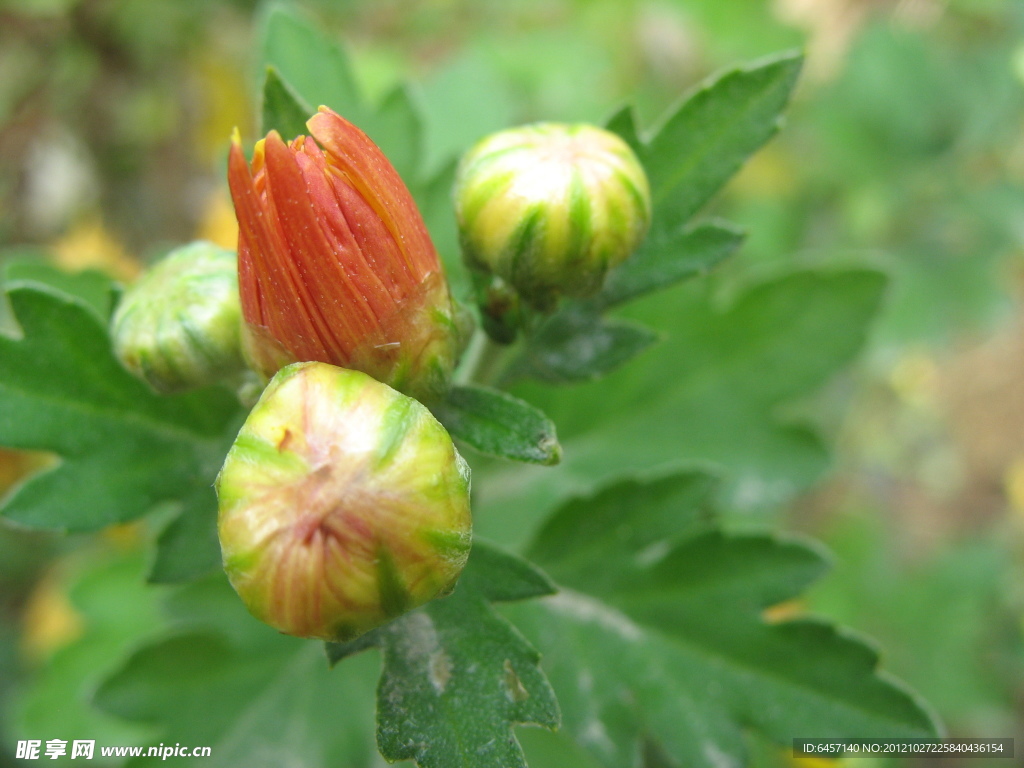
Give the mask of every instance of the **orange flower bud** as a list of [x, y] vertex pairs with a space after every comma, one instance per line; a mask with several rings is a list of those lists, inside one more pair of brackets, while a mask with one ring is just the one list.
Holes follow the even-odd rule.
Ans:
[[237, 135], [229, 156], [229, 181], [239, 226], [239, 284], [242, 309], [247, 329], [245, 344], [250, 364], [269, 378], [285, 364], [297, 361], [318, 361], [364, 372], [407, 394], [426, 399], [444, 392], [464, 340], [441, 264], [410, 192], [383, 153], [363, 132], [331, 110], [323, 106], [307, 123], [311, 136], [299, 136], [286, 144], [275, 130], [256, 145], [251, 166], [246, 163]]

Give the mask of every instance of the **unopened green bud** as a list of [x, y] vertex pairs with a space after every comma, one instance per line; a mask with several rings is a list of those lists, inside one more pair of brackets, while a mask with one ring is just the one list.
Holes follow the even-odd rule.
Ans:
[[362, 373], [314, 362], [290, 364], [277, 373], [246, 420], [218, 476], [219, 530], [224, 566], [230, 581], [253, 615], [286, 634], [336, 641], [350, 639], [451, 590], [466, 561], [471, 541], [470, 472], [445, 430], [423, 405]]
[[551, 311], [559, 296], [585, 297], [599, 291], [608, 270], [625, 260], [642, 242], [649, 225], [651, 209], [649, 185], [642, 166], [628, 145], [617, 135], [594, 126], [542, 123], [495, 133], [478, 143], [461, 161], [455, 188], [455, 201], [464, 256], [471, 268], [498, 276], [515, 288], [527, 303], [542, 311]]
[[115, 353], [128, 370], [160, 392], [174, 392], [221, 382], [240, 374], [244, 369], [240, 343], [241, 314], [235, 254], [207, 242], [196, 242], [173, 251], [155, 265], [123, 296], [113, 317], [111, 330]]

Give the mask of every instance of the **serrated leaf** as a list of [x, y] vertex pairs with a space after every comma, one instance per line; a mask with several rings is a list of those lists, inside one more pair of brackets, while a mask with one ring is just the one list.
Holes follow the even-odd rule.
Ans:
[[457, 386], [452, 388], [445, 399], [432, 407], [434, 414], [452, 436], [485, 454], [513, 460], [546, 465], [556, 464], [561, 458], [561, 449], [556, 436], [555, 425], [541, 412], [527, 403], [500, 391], [478, 387]]
[[[631, 481], [562, 507], [539, 534], [530, 552], [564, 587], [556, 596], [507, 611], [544, 654], [544, 664], [560, 697], [565, 729], [607, 767], [641, 766], [645, 742], [652, 738], [672, 766], [720, 768], [744, 765], [742, 730], [749, 727], [784, 745], [799, 735], [822, 737], [934, 737], [936, 726], [917, 698], [877, 671], [877, 653], [864, 643], [818, 620], [800, 620], [772, 623], [762, 618], [764, 609], [798, 596], [827, 566], [816, 546], [767, 534], [726, 534], [719, 529], [711, 515], [715, 484], [701, 472], [686, 472], [645, 483]], [[572, 546], [566, 546], [574, 528], [581, 533]]]
[[277, 131], [286, 142], [308, 133], [306, 122], [316, 110], [303, 102], [301, 98], [283, 81], [274, 66], [267, 66], [262, 93], [262, 106], [261, 133], [266, 134], [273, 130]]
[[679, 230], [721, 187], [739, 168], [746, 159], [777, 132], [780, 116], [794, 87], [802, 64], [802, 55], [786, 54], [740, 69], [730, 71], [703, 85], [664, 118], [650, 139], [639, 147], [639, 157], [648, 174], [651, 185], [653, 209], [651, 239], [657, 242]]
[[653, 291], [668, 287], [680, 281], [706, 273], [736, 250], [743, 242], [744, 234], [726, 223], [708, 223], [684, 231], [673, 237], [667, 238], [658, 243], [645, 244], [621, 265], [610, 273], [604, 287], [593, 303], [602, 308], [610, 307], [627, 302]]
[[[151, 741], [211, 746], [211, 755], [201, 761], [212, 766], [277, 766], [285, 764], [308, 768], [325, 768], [335, 765], [369, 768], [380, 764], [372, 744], [372, 692], [377, 664], [369, 655], [332, 672], [324, 662], [320, 644], [282, 635], [250, 617], [221, 574], [171, 593], [166, 608], [165, 628], [127, 657], [96, 689], [94, 699], [102, 710], [134, 723], [146, 724], [157, 733]], [[131, 759], [129, 766], [160, 765], [159, 756]]]
[[512, 543], [566, 496], [584, 493], [620, 474], [668, 468], [682, 461], [714, 463], [726, 475], [731, 503], [747, 508], [777, 503], [813, 481], [827, 466], [828, 454], [813, 431], [786, 421], [778, 412], [781, 405], [816, 391], [856, 355], [879, 308], [886, 281], [880, 274], [862, 269], [832, 272], [800, 271], [750, 287], [722, 308], [702, 285], [690, 284], [630, 307], [628, 311], [648, 325], [665, 330], [667, 339], [620, 371], [601, 381], [567, 388], [551, 388], [532, 384], [518, 386], [513, 393], [540, 408], [557, 424], [565, 458], [557, 467], [547, 469], [521, 468], [514, 474], [499, 466], [473, 476], [485, 513], [478, 516], [480, 534]]
[[[476, 541], [470, 561], [452, 596], [435, 601], [373, 632], [372, 642], [384, 652], [384, 668], [378, 691], [378, 747], [388, 761], [412, 759], [422, 768], [526, 768], [525, 760], [511, 729], [515, 723], [532, 723], [555, 729], [559, 722], [558, 706], [546, 680], [538, 667], [539, 655], [488, 603], [493, 600], [518, 600], [550, 593], [552, 588], [546, 577], [526, 562]], [[327, 646], [330, 657], [336, 660], [367, 645]]]
[[176, 397], [159, 397], [125, 371], [113, 356], [107, 330], [94, 311], [80, 301], [42, 285], [21, 284], [10, 287], [7, 294], [23, 335], [19, 338], [0, 335], [0, 444], [16, 448], [51, 451], [61, 456], [61, 462], [26, 481], [5, 499], [1, 512], [9, 518], [32, 527], [74, 530], [92, 530], [143, 515], [158, 503], [186, 498], [197, 489], [211, 484], [235, 433], [240, 410], [236, 399], [225, 390], [211, 389]]
[[591, 381], [601, 378], [628, 362], [660, 339], [657, 333], [637, 323], [611, 318], [605, 318], [583, 306], [572, 306], [567, 308], [545, 321], [541, 327], [529, 337], [520, 354], [508, 367], [504, 374], [505, 382], [527, 377], [551, 384], [562, 384]]

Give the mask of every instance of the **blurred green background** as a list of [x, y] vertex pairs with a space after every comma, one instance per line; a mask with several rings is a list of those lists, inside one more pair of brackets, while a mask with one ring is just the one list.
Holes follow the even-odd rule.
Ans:
[[[780, 524], [819, 536], [836, 554], [836, 568], [796, 610], [818, 611], [874, 637], [884, 650], [885, 665], [930, 700], [954, 736], [1015, 736], [1024, 750], [1024, 257], [1024, 3], [1016, 0], [314, 0], [298, 4], [344, 41], [360, 84], [376, 100], [407, 79], [428, 113], [424, 148], [429, 168], [440, 168], [472, 140], [511, 123], [543, 119], [602, 121], [624, 103], [634, 103], [648, 126], [687, 89], [717, 69], [795, 46], [806, 49], [809, 61], [784, 131], [746, 167], [713, 208], [750, 231], [746, 247], [714, 276], [717, 291], [799, 265], [871, 265], [891, 275], [890, 294], [859, 366], [798, 412], [824, 430], [837, 447], [833, 470], [817, 486], [780, 511]], [[248, 139], [255, 136], [253, 35], [261, 8], [247, 0], [0, 0], [0, 246], [30, 244], [68, 268], [100, 267], [127, 281], [166, 246], [202, 235], [233, 247], [233, 222], [223, 180], [227, 138], [236, 124]], [[0, 523], [0, 710], [10, 731], [15, 699], [80, 631], [81, 617], [67, 586], [85, 558], [108, 560], [134, 544], [131, 528], [95, 539], [67, 539], [23, 533]], [[39, 458], [0, 451], [0, 491], [37, 464]], [[765, 746], [758, 760], [768, 766], [784, 758]], [[546, 750], [545, 736], [528, 733], [527, 747]]]

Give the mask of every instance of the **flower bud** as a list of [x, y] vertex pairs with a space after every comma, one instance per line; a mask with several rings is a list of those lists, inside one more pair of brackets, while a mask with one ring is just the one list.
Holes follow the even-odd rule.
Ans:
[[269, 384], [241, 430], [218, 477], [219, 530], [224, 566], [231, 582], [253, 615], [286, 634], [337, 641], [355, 637], [452, 589], [467, 559], [471, 538], [469, 469], [444, 429], [423, 405], [362, 373], [321, 363], [296, 363], [283, 368]]
[[585, 297], [599, 291], [608, 270], [622, 262], [637, 248], [647, 231], [651, 213], [650, 192], [645, 172], [629, 146], [615, 134], [593, 126], [542, 123], [495, 133], [475, 145], [462, 160], [456, 181], [455, 202], [464, 256], [472, 269], [497, 275], [516, 289], [526, 302], [541, 311], [551, 311], [559, 296]]
[[246, 349], [252, 365], [268, 377], [289, 361], [319, 361], [362, 371], [408, 394], [425, 399], [444, 392], [464, 342], [441, 263], [410, 193], [385, 156], [361, 130], [323, 106], [307, 123], [312, 137], [300, 136], [287, 143], [274, 131], [256, 145], [251, 166], [246, 163], [237, 136], [229, 157], [229, 180], [239, 225], [239, 274], [242, 309], [247, 326]]
[[196, 242], [173, 251], [149, 270], [122, 298], [112, 319], [111, 331], [115, 353], [128, 370], [160, 392], [173, 392], [221, 382], [241, 373], [245, 369], [240, 346], [241, 311], [239, 301], [235, 254], [207, 242]]

